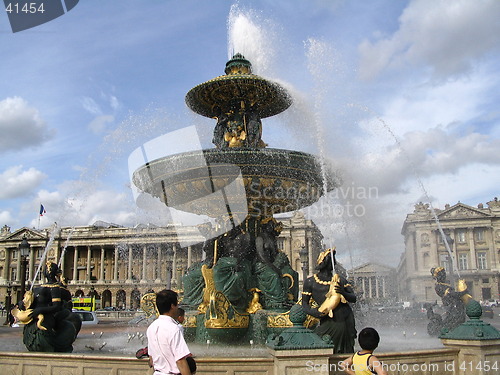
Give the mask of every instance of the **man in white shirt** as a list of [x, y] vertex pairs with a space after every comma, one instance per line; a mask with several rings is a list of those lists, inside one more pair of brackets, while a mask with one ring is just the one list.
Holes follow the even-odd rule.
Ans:
[[192, 356], [184, 339], [182, 329], [178, 322], [174, 319], [178, 316], [178, 297], [177, 293], [171, 290], [163, 290], [156, 294], [156, 303], [160, 316], [147, 328], [148, 350], [150, 358], [150, 363], [155, 369], [154, 375], [167, 375], [171, 374], [192, 375], [186, 358]]

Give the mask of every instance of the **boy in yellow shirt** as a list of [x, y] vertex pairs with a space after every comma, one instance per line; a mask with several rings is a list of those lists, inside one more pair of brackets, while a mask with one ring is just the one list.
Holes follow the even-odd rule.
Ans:
[[358, 335], [358, 342], [362, 349], [351, 356], [342, 362], [344, 368], [344, 372], [351, 375], [369, 375], [373, 374], [382, 375], [387, 375], [387, 373], [383, 367], [381, 362], [372, 354], [379, 344], [380, 338], [378, 333], [374, 328], [368, 327], [360, 331]]

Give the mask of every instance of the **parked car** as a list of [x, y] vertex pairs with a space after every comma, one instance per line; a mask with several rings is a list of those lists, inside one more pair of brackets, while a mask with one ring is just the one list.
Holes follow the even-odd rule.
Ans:
[[487, 317], [493, 320], [494, 314], [493, 310], [491, 306], [482, 306], [482, 315], [483, 317]]
[[99, 322], [98, 318], [95, 311], [89, 311], [79, 310], [73, 309], [73, 312], [77, 314], [81, 319], [83, 325], [91, 325], [98, 324]]
[[117, 308], [113, 306], [110, 306], [106, 307], [96, 310], [97, 311], [118, 311], [118, 308]]

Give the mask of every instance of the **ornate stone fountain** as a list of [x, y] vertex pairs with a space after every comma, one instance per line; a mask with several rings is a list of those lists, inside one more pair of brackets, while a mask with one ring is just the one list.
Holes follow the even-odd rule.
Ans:
[[269, 148], [262, 138], [262, 119], [275, 115], [287, 109], [292, 103], [291, 97], [283, 87], [252, 73], [252, 64], [239, 53], [226, 63], [225, 74], [194, 87], [186, 94], [186, 103], [194, 112], [217, 120], [213, 135], [214, 148], [181, 153], [154, 160], [134, 171], [133, 182], [141, 190], [158, 198], [169, 207], [215, 219], [216, 225], [206, 227], [204, 249], [206, 255], [203, 261], [190, 267], [183, 279], [184, 295], [182, 303], [190, 309], [186, 332], [200, 342], [212, 341], [245, 340], [263, 341], [268, 334], [292, 325], [286, 313], [298, 299], [298, 274], [291, 268], [289, 258], [277, 249], [277, 238], [281, 230], [281, 224], [273, 218], [274, 214], [294, 211], [313, 204], [326, 192], [336, 187], [331, 174], [323, 170], [320, 162], [315, 156], [302, 152]]

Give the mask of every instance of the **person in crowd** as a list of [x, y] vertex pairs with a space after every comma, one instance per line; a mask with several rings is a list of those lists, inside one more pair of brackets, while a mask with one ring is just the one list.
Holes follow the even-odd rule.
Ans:
[[[156, 294], [156, 303], [159, 314], [158, 318], [148, 327], [147, 332], [149, 361], [150, 366], [154, 368], [154, 375], [178, 374], [185, 375], [190, 375], [193, 373], [186, 358], [193, 357], [184, 339], [182, 330], [180, 324], [176, 319], [179, 315], [178, 308], [178, 297], [177, 293], [171, 290], [163, 290]], [[189, 362], [195, 362], [190, 359]]]

